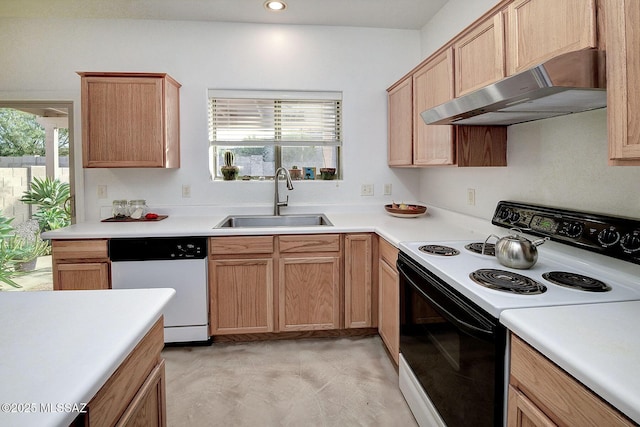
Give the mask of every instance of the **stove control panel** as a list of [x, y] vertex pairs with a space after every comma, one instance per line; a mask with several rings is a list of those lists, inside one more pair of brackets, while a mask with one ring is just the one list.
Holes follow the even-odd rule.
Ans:
[[492, 224], [507, 228], [518, 228], [527, 233], [551, 238], [553, 240], [610, 256], [640, 264], [640, 219], [635, 219], [590, 213], [509, 201], [500, 201], [497, 207], [492, 220]]

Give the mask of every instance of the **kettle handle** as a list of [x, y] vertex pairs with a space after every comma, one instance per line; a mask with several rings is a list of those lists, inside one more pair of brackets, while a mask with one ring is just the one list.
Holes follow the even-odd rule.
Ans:
[[484, 255], [485, 255], [485, 247], [488, 241], [491, 237], [495, 237], [498, 241], [500, 239], [497, 235], [493, 234], [490, 234], [485, 240], [483, 243], [482, 248], [481, 254]]

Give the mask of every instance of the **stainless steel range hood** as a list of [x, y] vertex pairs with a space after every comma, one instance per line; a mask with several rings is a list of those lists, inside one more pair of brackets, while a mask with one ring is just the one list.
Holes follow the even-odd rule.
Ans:
[[421, 115], [426, 124], [487, 125], [508, 125], [547, 118], [606, 107], [606, 85], [605, 52], [594, 50], [582, 50], [561, 55], [531, 69], [506, 78], [488, 86], [425, 111]]

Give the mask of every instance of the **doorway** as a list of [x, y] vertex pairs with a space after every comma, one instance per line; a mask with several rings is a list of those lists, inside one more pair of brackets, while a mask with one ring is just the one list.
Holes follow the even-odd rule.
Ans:
[[0, 291], [41, 290], [52, 290], [51, 257], [49, 243], [41, 239], [40, 233], [75, 222], [75, 197], [73, 149], [73, 101], [0, 101], [0, 177], [3, 183], [3, 197], [0, 206], [0, 222], [9, 221], [4, 233], [0, 237]]

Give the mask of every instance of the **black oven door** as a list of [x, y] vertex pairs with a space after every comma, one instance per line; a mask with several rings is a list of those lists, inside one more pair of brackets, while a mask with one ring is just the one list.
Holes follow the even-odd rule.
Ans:
[[401, 252], [397, 264], [400, 277], [401, 307], [400, 322], [400, 352], [441, 417], [448, 427], [489, 426], [503, 426], [504, 384], [505, 330], [497, 320], [458, 293], [440, 279]]

